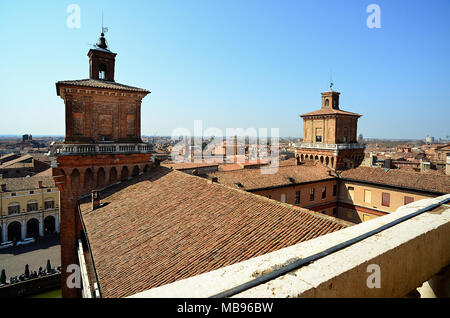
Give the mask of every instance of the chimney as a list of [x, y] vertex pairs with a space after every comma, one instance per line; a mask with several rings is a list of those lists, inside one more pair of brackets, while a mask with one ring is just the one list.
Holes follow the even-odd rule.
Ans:
[[98, 190], [93, 190], [91, 194], [92, 208], [92, 210], [94, 210], [100, 207], [100, 194]]
[[6, 184], [1, 184], [1, 191], [5, 192], [6, 190]]
[[38, 186], [39, 188], [43, 188], [43, 181], [41, 180], [38, 181]]

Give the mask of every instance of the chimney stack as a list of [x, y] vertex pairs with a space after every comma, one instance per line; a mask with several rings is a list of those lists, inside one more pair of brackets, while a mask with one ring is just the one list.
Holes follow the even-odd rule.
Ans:
[[99, 208], [100, 204], [100, 194], [98, 190], [93, 190], [91, 196], [92, 206], [92, 210]]

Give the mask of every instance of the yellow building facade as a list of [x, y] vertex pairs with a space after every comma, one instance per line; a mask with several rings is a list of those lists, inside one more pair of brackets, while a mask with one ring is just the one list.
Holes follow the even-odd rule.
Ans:
[[14, 241], [20, 241], [26, 238], [43, 236], [55, 233], [59, 233], [59, 225], [60, 215], [59, 211], [60, 203], [60, 198], [58, 189], [55, 185], [51, 176], [46, 177], [38, 177], [18, 178], [0, 179], [0, 222], [1, 242]]

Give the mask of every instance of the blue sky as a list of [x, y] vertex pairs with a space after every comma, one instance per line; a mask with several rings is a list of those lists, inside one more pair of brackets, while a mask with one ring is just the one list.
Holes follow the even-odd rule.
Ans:
[[[448, 95], [450, 84], [450, 0], [421, 1], [293, 0], [219, 0], [97, 1], [0, 1], [0, 88], [1, 134], [64, 134], [64, 103], [56, 94], [55, 81], [87, 78], [89, 68], [87, 52], [100, 35], [102, 9], [109, 32], [106, 36], [111, 50], [116, 52], [116, 82], [149, 89], [153, 92], [142, 103], [142, 134], [171, 135], [173, 128], [184, 127], [193, 131], [194, 120], [201, 119], [204, 127], [233, 128], [279, 128], [282, 136], [300, 137], [302, 133], [299, 115], [320, 108], [320, 92], [328, 90], [331, 69], [333, 75], [334, 89], [341, 92], [341, 108], [362, 114], [357, 130], [367, 138], [423, 138], [427, 135], [442, 137], [450, 134], [450, 99]], [[366, 26], [367, 6], [373, 2], [381, 7], [381, 29], [370, 29]], [[73, 3], [81, 7], [81, 28], [67, 28], [67, 6]]]

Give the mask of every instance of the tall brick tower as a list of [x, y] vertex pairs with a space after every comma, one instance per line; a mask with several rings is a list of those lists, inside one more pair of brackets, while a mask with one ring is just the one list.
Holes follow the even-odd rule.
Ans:
[[332, 84], [330, 84], [330, 91], [322, 93], [322, 106], [319, 110], [304, 114], [300, 116], [303, 120], [303, 141], [297, 149], [296, 156], [298, 161], [301, 162], [310, 160], [323, 163], [332, 168], [339, 170], [357, 167], [363, 162], [365, 145], [357, 142], [357, 123], [358, 119], [362, 115], [342, 110], [339, 107], [339, 101], [340, 93], [332, 90]]
[[88, 79], [56, 82], [57, 95], [64, 99], [66, 129], [65, 140], [61, 143], [53, 143], [51, 152], [55, 158], [52, 167], [54, 180], [60, 191], [61, 211], [60, 230], [61, 236], [62, 293], [63, 297], [79, 297], [80, 290], [68, 288], [66, 282], [69, 274], [66, 269], [69, 264], [77, 264], [77, 239], [82, 229], [77, 203], [79, 197], [89, 194], [94, 190], [100, 189], [145, 172], [152, 167], [152, 146], [142, 142], [140, 122], [141, 118], [141, 101], [150, 91], [117, 83], [114, 79], [115, 61], [116, 54], [109, 50], [103, 32], [97, 45], [88, 52], [90, 70]]

